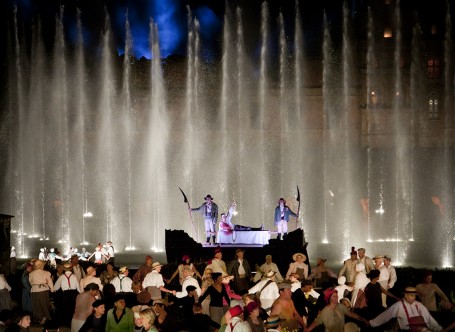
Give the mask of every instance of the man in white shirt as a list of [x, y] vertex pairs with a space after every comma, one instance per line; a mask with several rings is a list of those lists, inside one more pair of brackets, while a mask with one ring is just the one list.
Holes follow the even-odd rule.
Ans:
[[72, 318], [75, 308], [75, 304], [77, 295], [82, 292], [82, 290], [76, 276], [72, 273], [72, 265], [69, 263], [65, 263], [63, 266], [65, 271], [57, 280], [54, 285], [55, 291], [62, 290], [62, 298], [61, 296], [62, 305], [58, 306], [62, 310], [61, 315], [61, 323], [64, 325], [70, 327]]
[[164, 287], [164, 281], [162, 276], [160, 273], [162, 265], [158, 262], [154, 262], [152, 265], [152, 271], [147, 274], [142, 284], [143, 288], [147, 290], [151, 295], [151, 300], [161, 299], [161, 291], [169, 293], [176, 294], [175, 290], [173, 291], [169, 290]]
[[77, 254], [73, 254], [71, 257], [72, 270], [73, 274], [77, 277], [79, 284], [81, 279], [85, 278], [85, 273], [83, 269], [79, 264], [79, 258]]
[[366, 256], [366, 249], [364, 248], [359, 248], [358, 251], [358, 263], [361, 263], [365, 265], [365, 271], [367, 275], [372, 269], [374, 269], [374, 265], [373, 261], [370, 257]]
[[275, 281], [275, 272], [271, 271], [266, 274], [266, 278], [259, 282], [254, 286], [248, 290], [248, 294], [255, 294], [258, 292], [260, 292], [259, 298], [261, 302], [262, 308], [268, 311], [271, 307], [273, 303], [279, 296], [279, 290], [277, 285]]
[[[379, 279], [378, 282], [381, 286], [382, 287], [387, 290], [388, 289], [389, 273], [388, 269], [386, 267], [383, 262], [384, 258], [383, 256], [377, 255], [373, 258], [375, 269], [380, 271]], [[382, 294], [382, 303], [383, 307], [387, 308], [387, 295], [383, 293]]]
[[174, 293], [177, 298], [182, 298], [188, 295], [186, 288], [191, 285], [195, 287], [196, 288], [195, 290], [198, 297], [201, 295], [201, 289], [196, 279], [193, 277], [194, 273], [190, 268], [186, 267], [183, 270], [183, 275], [184, 279], [182, 285], [182, 291]]
[[388, 269], [389, 273], [389, 278], [387, 286], [386, 290], [387, 289], [388, 290], [394, 287], [395, 282], [396, 284], [397, 278], [397, 274], [395, 269], [394, 266], [391, 265], [391, 257], [386, 255], [384, 257], [384, 266]]
[[115, 285], [114, 286], [117, 294], [118, 293], [131, 293], [133, 292], [132, 287], [132, 282], [131, 278], [128, 277], [129, 271], [128, 267], [124, 266], [119, 269], [120, 274], [111, 281], [111, 284]]
[[442, 328], [430, 314], [426, 307], [421, 303], [415, 300], [417, 293], [415, 287], [408, 287], [405, 289], [404, 300], [395, 303], [375, 318], [369, 321], [370, 325], [373, 327], [381, 326], [393, 318], [397, 318], [400, 330], [410, 330], [410, 318], [421, 316], [424, 321], [426, 326], [421, 326], [435, 332], [442, 331]]
[[346, 274], [346, 278], [349, 285], [353, 285], [355, 278], [356, 273], [355, 268], [356, 264], [358, 263], [357, 252], [353, 246], [351, 249], [350, 258], [344, 261], [343, 266], [338, 275], [340, 277]]

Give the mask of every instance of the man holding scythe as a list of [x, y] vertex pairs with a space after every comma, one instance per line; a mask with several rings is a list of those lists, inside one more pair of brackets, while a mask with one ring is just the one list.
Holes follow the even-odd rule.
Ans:
[[209, 194], [204, 197], [205, 201], [199, 208], [189, 208], [190, 213], [193, 212], [199, 212], [203, 215], [204, 219], [205, 228], [206, 234], [206, 242], [209, 243], [212, 235], [213, 239], [212, 243], [214, 244], [216, 243], [215, 228], [218, 216], [218, 205], [213, 202], [213, 198]]

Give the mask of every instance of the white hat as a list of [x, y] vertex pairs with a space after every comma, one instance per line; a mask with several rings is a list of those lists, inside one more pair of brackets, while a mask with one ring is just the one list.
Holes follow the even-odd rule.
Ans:
[[269, 278], [273, 277], [276, 273], [277, 272], [271, 271], [270, 271], [265, 275], [268, 279]]
[[338, 279], [338, 284], [340, 285], [344, 285], [346, 282], [346, 277], [344, 276], [340, 276]]
[[16, 249], [13, 245], [11, 248], [12, 251]]

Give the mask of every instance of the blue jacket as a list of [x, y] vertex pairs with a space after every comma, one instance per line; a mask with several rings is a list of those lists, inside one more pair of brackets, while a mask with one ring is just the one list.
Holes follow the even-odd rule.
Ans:
[[212, 219], [212, 222], [215, 223], [217, 222], [218, 214], [218, 206], [214, 203], [212, 201], [212, 206], [210, 218], [208, 218], [206, 217], [207, 209], [207, 203], [203, 203], [199, 208], [192, 208], [191, 211], [194, 212], [199, 212], [203, 215], [204, 219]]
[[[287, 223], [289, 221], [289, 217], [292, 216], [296, 218], [297, 218], [297, 216], [286, 204], [284, 207], [284, 219]], [[280, 206], [277, 206], [275, 210], [275, 216], [274, 220], [275, 224], [276, 224], [281, 221], [281, 213]]]

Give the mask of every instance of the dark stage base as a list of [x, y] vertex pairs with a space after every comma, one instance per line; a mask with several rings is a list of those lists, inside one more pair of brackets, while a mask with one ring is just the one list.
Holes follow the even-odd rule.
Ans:
[[183, 255], [187, 254], [190, 255], [195, 263], [201, 263], [206, 262], [213, 258], [215, 249], [219, 246], [222, 250], [223, 255], [223, 259], [226, 263], [235, 258], [235, 252], [237, 248], [245, 249], [245, 257], [254, 271], [255, 264], [262, 265], [265, 261], [265, 256], [269, 254], [272, 255], [273, 262], [277, 264], [283, 276], [288, 269], [289, 265], [292, 261], [292, 254], [299, 252], [307, 256], [307, 264], [309, 265], [309, 258], [307, 252], [307, 244], [304, 239], [304, 235], [303, 230], [297, 229], [285, 235], [283, 240], [270, 239], [268, 245], [244, 244], [227, 244], [211, 245], [198, 243], [185, 232], [181, 230], [165, 230], [165, 246], [168, 263], [172, 263], [179, 264]]

